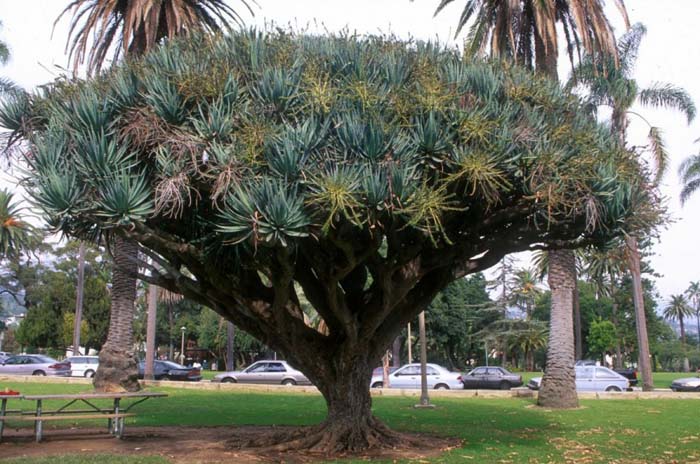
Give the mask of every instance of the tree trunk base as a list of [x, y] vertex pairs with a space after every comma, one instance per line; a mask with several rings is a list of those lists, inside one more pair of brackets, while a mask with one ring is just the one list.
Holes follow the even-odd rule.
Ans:
[[96, 391], [101, 392], [135, 392], [140, 390], [140, 385], [138, 381], [138, 367], [133, 352], [118, 350], [106, 346], [100, 351], [99, 358], [99, 366], [93, 379], [93, 384]]
[[335, 456], [361, 453], [375, 450], [405, 448], [418, 448], [428, 445], [430, 441], [414, 436], [392, 431], [376, 418], [371, 417], [361, 423], [359, 427], [355, 424], [340, 423], [327, 420], [319, 425], [278, 432], [264, 436], [259, 436], [242, 441], [230, 442], [231, 446], [237, 448], [264, 448], [268, 451], [273, 452], [301, 451], [328, 456]]

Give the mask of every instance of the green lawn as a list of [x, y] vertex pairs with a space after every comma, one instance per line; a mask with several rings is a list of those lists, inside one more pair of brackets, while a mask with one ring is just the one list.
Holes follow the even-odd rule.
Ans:
[[[400, 397], [381, 397], [374, 400], [375, 413], [394, 429], [458, 437], [465, 441], [462, 447], [445, 454], [432, 462], [554, 463], [563, 462], [606, 463], [688, 462], [700, 461], [700, 437], [697, 412], [700, 400], [584, 400], [580, 409], [565, 411], [549, 411], [533, 407], [533, 400], [519, 399], [438, 398], [433, 401], [438, 407], [433, 410], [417, 410], [412, 407], [417, 399]], [[168, 393], [170, 397], [148, 401], [138, 406], [139, 416], [129, 420], [128, 425], [232, 425], [255, 424], [306, 425], [321, 422], [326, 411], [321, 396], [287, 393], [240, 393], [169, 388], [157, 388]], [[154, 464], [166, 462], [159, 458], [112, 456], [32, 459], [5, 461], [14, 464], [76, 464], [99, 461], [104, 464]], [[0, 387], [16, 389], [26, 394], [39, 393], [64, 393], [86, 391], [86, 385], [4, 383]]]

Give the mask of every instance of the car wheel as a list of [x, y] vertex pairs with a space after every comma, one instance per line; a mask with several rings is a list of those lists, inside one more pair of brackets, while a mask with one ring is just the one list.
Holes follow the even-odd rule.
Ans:
[[608, 386], [605, 391], [608, 392], [621, 392], [621, 390], [619, 387], [613, 386]]
[[84, 372], [84, 377], [89, 378], [90, 378], [94, 377], [95, 373], [93, 370], [88, 370]]
[[675, 392], [679, 391], [675, 388], [672, 388], [670, 389], [674, 392]]
[[437, 384], [435, 387], [436, 390], [448, 390], [450, 389], [448, 385], [444, 384]]
[[296, 382], [292, 379], [285, 379], [282, 383], [282, 385], [287, 386], [292, 386], [296, 385]]
[[237, 383], [237, 382], [234, 378], [228, 377], [224, 377], [221, 382], [224, 383]]
[[499, 384], [499, 389], [502, 390], [510, 390], [511, 386], [509, 382], [504, 381]]
[[371, 388], [383, 388], [383, 382], [375, 382], [375, 383], [371, 385]]
[[37, 370], [32, 373], [33, 376], [46, 376], [46, 373], [44, 371], [40, 370]]

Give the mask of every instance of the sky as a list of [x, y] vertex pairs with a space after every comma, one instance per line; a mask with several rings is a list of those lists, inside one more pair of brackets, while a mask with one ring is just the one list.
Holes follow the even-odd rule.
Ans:
[[[465, 32], [454, 38], [456, 23], [466, 0], [456, 0], [437, 16], [432, 17], [439, 0], [355, 0], [350, 2], [335, 0], [257, 0], [257, 7], [253, 6], [255, 17], [248, 14], [238, 0], [228, 0], [229, 4], [240, 11], [247, 24], [262, 27], [273, 24], [321, 32], [345, 29], [362, 33], [392, 33], [399, 36], [436, 40], [456, 47], [464, 41]], [[656, 280], [662, 307], [667, 303], [671, 295], [683, 292], [691, 281], [700, 280], [700, 245], [700, 192], [681, 207], [679, 199], [680, 183], [676, 174], [677, 167], [685, 157], [700, 152], [700, 143], [693, 142], [700, 137], [700, 117], [687, 126], [685, 117], [675, 112], [636, 107], [632, 110], [644, 117], [631, 116], [629, 139], [630, 145], [646, 145], [647, 122], [662, 128], [670, 158], [670, 169], [661, 186], [674, 222], [661, 232], [659, 241], [652, 248], [651, 266], [660, 275]], [[641, 88], [647, 87], [656, 82], [668, 82], [686, 89], [696, 103], [700, 105], [700, 55], [697, 50], [697, 20], [700, 16], [700, 0], [626, 0], [631, 23], [642, 22], [647, 28], [647, 35], [641, 45], [635, 76]], [[54, 21], [69, 2], [60, 0], [0, 0], [0, 39], [11, 48], [12, 60], [0, 70], [0, 75], [11, 79], [27, 90], [48, 82], [63, 73], [69, 64], [65, 50], [70, 14], [66, 15], [54, 28]], [[622, 22], [612, 0], [608, 0], [606, 11], [619, 36], [624, 31]], [[568, 76], [568, 70], [563, 62], [559, 76]]]

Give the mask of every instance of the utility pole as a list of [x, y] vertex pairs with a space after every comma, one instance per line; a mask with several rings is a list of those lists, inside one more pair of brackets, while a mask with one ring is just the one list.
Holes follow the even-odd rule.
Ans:
[[412, 363], [413, 358], [412, 357], [411, 335], [411, 326], [410, 321], [407, 325], [407, 340], [408, 360], [408, 364]]
[[234, 346], [235, 328], [233, 323], [227, 320], [227, 331], [226, 354], [226, 371], [232, 371], [235, 369], [234, 356]]
[[83, 305], [84, 287], [85, 248], [84, 242], [80, 242], [78, 257], [78, 270], [76, 296], [75, 318], [74, 322], [73, 345], [73, 349], [72, 351], [74, 356], [82, 354], [80, 352], [82, 316]]
[[158, 287], [150, 283], [149, 287], [147, 311], [146, 351], [144, 371], [144, 379], [149, 380], [154, 380], [154, 361], [155, 357], [157, 305], [158, 301]]

